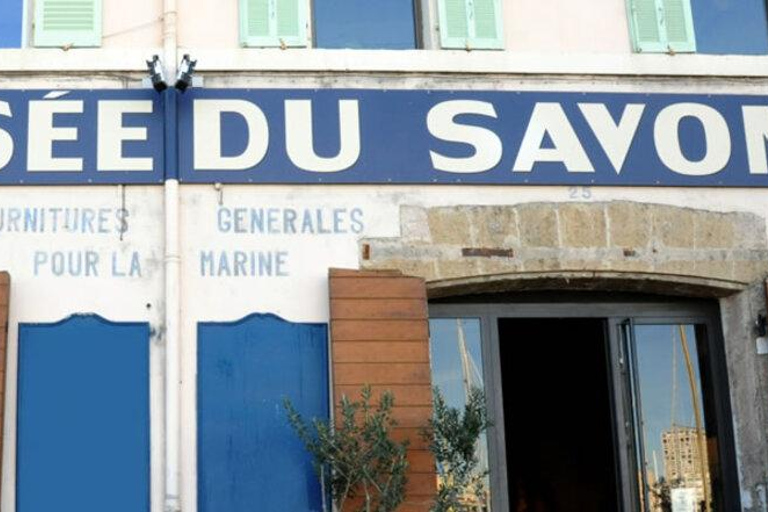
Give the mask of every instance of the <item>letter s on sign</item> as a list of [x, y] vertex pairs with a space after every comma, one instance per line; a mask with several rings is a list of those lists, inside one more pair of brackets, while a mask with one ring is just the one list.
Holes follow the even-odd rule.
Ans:
[[[7, 131], [0, 129], [0, 170], [4, 169], [10, 161], [13, 155], [14, 146], [12, 137], [10, 135]], [[0, 101], [0, 115], [7, 117], [12, 117], [10, 106], [7, 102]]]
[[449, 157], [430, 150], [433, 167], [440, 171], [456, 173], [478, 173], [487, 171], [497, 166], [501, 160], [503, 152], [502, 142], [496, 134], [490, 130], [482, 127], [459, 124], [454, 121], [456, 116], [466, 114], [480, 115], [498, 118], [493, 104], [487, 102], [464, 100], [454, 100], [443, 102], [436, 105], [428, 112], [427, 122], [428, 130], [434, 137], [446, 141], [468, 144], [475, 148], [474, 155], [467, 157]]

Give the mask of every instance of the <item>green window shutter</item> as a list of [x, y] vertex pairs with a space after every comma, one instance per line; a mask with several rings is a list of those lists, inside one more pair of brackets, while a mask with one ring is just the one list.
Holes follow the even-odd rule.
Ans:
[[79, 47], [97, 47], [101, 45], [102, 31], [102, 11], [101, 0], [36, 0], [35, 7], [34, 44], [38, 47], [57, 47], [70, 46]]
[[670, 49], [676, 52], [696, 52], [696, 47], [690, 0], [663, 0], [664, 16], [663, 24], [666, 30], [667, 42]]
[[307, 0], [240, 0], [241, 13], [240, 18], [241, 43], [243, 46], [272, 47], [286, 46], [291, 47], [306, 47], [306, 4]]
[[672, 51], [677, 52], [695, 52], [696, 48], [690, 0], [629, 0], [631, 19], [631, 26], [634, 48], [636, 52], [659, 53]]
[[504, 45], [502, 30], [502, 11], [501, 0], [439, 0], [438, 4], [441, 42], [442, 48], [461, 49], [503, 49]]

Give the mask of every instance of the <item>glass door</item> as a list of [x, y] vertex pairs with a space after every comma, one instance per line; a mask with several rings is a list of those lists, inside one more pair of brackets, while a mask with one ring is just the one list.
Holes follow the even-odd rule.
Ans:
[[626, 368], [624, 373], [630, 422], [630, 449], [637, 480], [631, 484], [633, 509], [645, 512], [709, 512], [722, 509], [723, 500], [716, 481], [720, 473], [718, 437], [707, 328], [704, 324], [668, 321], [659, 322], [633, 319], [620, 323], [622, 351]]

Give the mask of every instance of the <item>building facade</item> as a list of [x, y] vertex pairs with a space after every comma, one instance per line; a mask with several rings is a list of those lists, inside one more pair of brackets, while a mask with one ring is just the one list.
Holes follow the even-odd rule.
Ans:
[[[463, 406], [470, 388], [483, 388], [493, 424], [477, 453], [489, 470], [490, 510], [663, 510], [676, 500], [663, 490], [669, 431], [692, 431], [705, 489], [694, 498], [704, 510], [768, 511], [768, 377], [764, 325], [768, 268], [768, 97], [768, 18], [763, 0], [592, 0], [589, 4], [548, 0], [403, 0], [365, 3], [340, 0], [247, 0], [219, 3], [196, 0], [9, 0], [0, 6], [0, 325], [5, 325], [0, 510], [20, 512], [57, 508], [168, 511], [320, 510], [321, 492], [303, 447], [288, 425], [282, 403], [288, 396], [306, 417], [329, 417], [342, 394], [356, 395], [365, 384], [395, 393], [396, 438], [410, 440], [408, 497], [400, 511], [428, 511], [438, 481], [434, 460], [419, 432], [431, 415], [433, 385], [455, 406]], [[172, 85], [184, 54], [197, 61], [192, 86], [183, 92]], [[153, 91], [145, 63], [157, 54], [170, 88]]]

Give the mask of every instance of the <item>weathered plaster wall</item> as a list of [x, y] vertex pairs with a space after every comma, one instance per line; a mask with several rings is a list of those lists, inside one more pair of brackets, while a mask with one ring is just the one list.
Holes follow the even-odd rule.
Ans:
[[5, 376], [6, 401], [3, 436], [4, 440], [2, 511], [15, 511], [15, 473], [18, 334], [19, 323], [54, 323], [77, 313], [95, 313], [113, 322], [148, 322], [152, 331], [150, 350], [150, 391], [153, 495], [153, 510], [161, 510], [161, 496], [157, 491], [162, 473], [162, 442], [163, 390], [163, 316], [164, 306], [163, 287], [162, 188], [138, 186], [131, 187], [106, 186], [98, 187], [0, 187], [0, 269], [11, 275], [11, 299], [8, 321], [7, 372]]
[[768, 438], [766, 426], [768, 419], [768, 361], [765, 356], [756, 356], [755, 335], [752, 326], [759, 313], [765, 313], [765, 288], [763, 282], [756, 282], [745, 291], [721, 300], [722, 323], [728, 367], [736, 446], [739, 463], [743, 511], [768, 511]]

